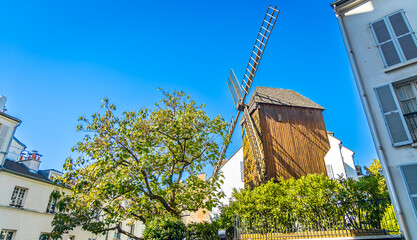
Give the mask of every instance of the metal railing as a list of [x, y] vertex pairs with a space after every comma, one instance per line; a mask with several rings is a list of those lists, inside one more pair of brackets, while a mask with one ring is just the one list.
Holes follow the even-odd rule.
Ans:
[[404, 114], [404, 117], [408, 126], [410, 130], [410, 133], [414, 142], [417, 142], [417, 112], [414, 112], [410, 113]]
[[396, 217], [391, 203], [389, 199], [378, 199], [374, 200], [347, 202], [317, 206], [313, 206], [305, 207], [304, 210], [280, 210], [273, 213], [242, 214], [235, 216], [235, 231], [234, 235], [236, 240], [271, 240], [286, 239], [309, 238], [334, 237], [370, 236], [381, 235], [396, 235], [400, 234]]

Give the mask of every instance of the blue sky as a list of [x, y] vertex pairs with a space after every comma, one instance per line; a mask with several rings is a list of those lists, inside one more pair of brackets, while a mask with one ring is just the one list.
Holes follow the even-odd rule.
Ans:
[[[328, 131], [335, 132], [335, 136], [343, 141], [344, 146], [354, 151], [356, 164], [368, 165], [376, 155], [368, 127], [356, 89], [341, 36], [334, 13], [326, 0], [312, 1], [241, 1], [215, 1], [7, 1], [0, 4], [0, 94], [7, 97], [7, 113], [23, 120], [15, 135], [27, 145], [29, 150], [37, 149], [43, 155], [41, 168], [61, 169], [65, 158], [74, 155], [69, 149], [81, 138], [75, 129], [78, 116], [89, 116], [99, 109], [101, 99], [106, 96], [121, 110], [129, 110], [152, 106], [161, 96], [158, 87], [170, 90], [182, 90], [192, 95], [197, 102], [205, 103], [209, 116], [220, 114], [229, 121], [236, 113], [225, 81], [232, 67], [238, 78], [242, 78], [255, 39], [268, 4], [278, 5], [281, 11], [260, 66], [253, 86], [263, 86], [292, 89], [325, 107], [324, 116]], [[240, 128], [236, 130], [228, 154], [232, 154], [241, 144]]]

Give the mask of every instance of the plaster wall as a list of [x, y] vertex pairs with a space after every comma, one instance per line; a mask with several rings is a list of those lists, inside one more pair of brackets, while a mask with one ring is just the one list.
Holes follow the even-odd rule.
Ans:
[[[0, 230], [11, 230], [16, 231], [13, 240], [17, 240], [38, 239], [41, 233], [48, 233], [52, 231], [51, 222], [54, 216], [55, 215], [46, 212], [50, 194], [54, 190], [58, 189], [58, 187], [52, 184], [45, 183], [5, 172], [1, 170], [0, 175]], [[22, 209], [20, 209], [9, 206], [10, 200], [15, 186], [23, 187], [28, 189], [25, 195]], [[104, 236], [95, 236], [90, 233], [77, 229], [62, 237], [64, 240], [68, 239], [68, 236], [76, 236], [76, 239], [83, 239], [94, 238], [98, 240], [104, 239]]]
[[330, 145], [330, 149], [324, 158], [326, 166], [330, 165], [333, 171], [333, 176], [328, 176], [336, 179], [340, 177], [346, 178], [346, 174], [343, 161], [341, 150], [342, 145], [341, 147], [342, 142], [340, 140], [329, 134], [328, 136]]
[[10, 145], [11, 140], [13, 136], [15, 129], [16, 128], [18, 123], [14, 121], [13, 121], [8, 118], [4, 116], [0, 115], [0, 126], [3, 125], [8, 126], [9, 128], [4, 139], [4, 141], [2, 145], [0, 147], [0, 166], [2, 165], [9, 147]]
[[355, 180], [358, 180], [358, 177], [354, 162], [354, 152], [347, 148], [343, 146], [342, 145], [341, 150], [342, 156], [344, 164], [344, 168], [346, 173], [346, 176]]
[[413, 31], [417, 31], [417, 1], [413, 0], [375, 0], [365, 2], [368, 6], [368, 11], [359, 11], [351, 10], [351, 12], [341, 13], [345, 28], [346, 34], [350, 40], [352, 53], [357, 63], [361, 78], [366, 99], [370, 107], [370, 114], [372, 118], [367, 117], [370, 122], [376, 129], [376, 133], [373, 137], [379, 139], [381, 146], [376, 146], [377, 149], [382, 149], [386, 158], [387, 165], [390, 172], [393, 184], [399, 203], [399, 205], [404, 215], [405, 223], [410, 235], [410, 239], [417, 239], [417, 220], [413, 210], [403, 181], [399, 171], [398, 165], [408, 163], [417, 162], [417, 149], [409, 145], [398, 147], [393, 147], [374, 91], [375, 87], [391, 83], [397, 83], [417, 78], [417, 64], [415, 60], [396, 66], [385, 68], [371, 31], [369, 24], [399, 10], [403, 9]]
[[[244, 184], [243, 179], [241, 168], [241, 163], [243, 163], [243, 149], [241, 146], [238, 151], [222, 166], [221, 171], [224, 177], [224, 183], [220, 186], [225, 195], [225, 197], [220, 200], [223, 205], [228, 205], [232, 196], [233, 188], [239, 190], [244, 188]], [[212, 217], [217, 215], [215, 214], [220, 214], [220, 210], [221, 209], [217, 208], [212, 211]]]

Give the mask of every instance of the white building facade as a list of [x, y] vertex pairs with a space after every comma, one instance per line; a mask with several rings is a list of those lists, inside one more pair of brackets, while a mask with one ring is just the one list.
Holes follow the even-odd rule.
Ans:
[[338, 20], [356, 83], [383, 170], [391, 197], [403, 235], [408, 239], [417, 239], [417, 125], [417, 42], [415, 32], [417, 28], [417, 0], [340, 0], [332, 3]]
[[354, 162], [354, 152], [347, 148], [342, 145], [342, 141], [335, 137], [333, 133], [328, 132], [328, 137], [330, 145], [330, 148], [324, 159], [325, 161], [327, 173], [329, 177], [334, 179], [343, 178], [351, 178], [358, 181], [358, 176]]
[[[63, 189], [59, 186], [53, 183], [53, 180], [62, 173], [56, 170], [40, 170], [40, 155], [35, 151], [30, 153], [22, 151], [27, 147], [13, 136], [17, 126], [22, 122], [20, 120], [0, 111], [0, 219], [0, 240], [33, 240], [40, 239], [41, 235], [52, 231], [51, 223], [54, 217], [56, 201], [58, 200], [50, 197], [53, 191], [64, 191], [68, 194], [72, 194], [69, 189]], [[114, 231], [109, 232], [105, 235], [95, 235], [78, 228], [61, 237], [64, 240], [128, 240], [128, 237]], [[122, 229], [141, 237], [144, 230], [144, 225], [140, 222], [136, 222], [133, 225], [125, 223], [121, 224]], [[6, 102], [0, 99], [0, 104]], [[4, 106], [0, 106], [2, 110]]]

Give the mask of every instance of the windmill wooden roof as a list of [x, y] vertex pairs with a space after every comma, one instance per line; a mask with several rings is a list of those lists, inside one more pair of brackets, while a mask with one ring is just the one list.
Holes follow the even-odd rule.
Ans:
[[266, 87], [257, 86], [249, 102], [250, 112], [254, 109], [257, 103], [270, 104], [286, 106], [291, 106], [309, 108], [324, 110], [324, 108], [316, 103], [296, 92], [292, 90], [286, 89], [282, 89]]

